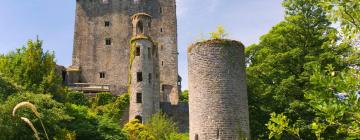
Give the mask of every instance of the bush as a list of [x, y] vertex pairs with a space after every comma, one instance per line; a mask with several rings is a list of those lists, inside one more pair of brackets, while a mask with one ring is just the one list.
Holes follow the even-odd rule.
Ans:
[[155, 140], [155, 137], [153, 136], [146, 130], [144, 125], [140, 123], [140, 121], [136, 119], [132, 120], [131, 120], [124, 126], [123, 130], [127, 135], [129, 139], [130, 140]]
[[95, 101], [96, 99], [96, 105], [99, 106], [108, 104], [114, 101], [114, 97], [111, 93], [105, 92], [103, 93], [97, 93], [96, 96]]
[[147, 131], [153, 135], [154, 135], [155, 139], [160, 140], [166, 140], [167, 137], [171, 137], [169, 136], [174, 133], [176, 134], [178, 130], [175, 123], [164, 114], [160, 112], [155, 114], [154, 114], [148, 122], [146, 122], [145, 127]]
[[74, 119], [65, 123], [65, 124], [69, 130], [77, 132], [76, 133], [76, 139], [79, 140], [90, 140], [88, 139], [95, 140], [122, 140], [126, 139], [126, 137], [123, 132], [122, 132], [120, 127], [119, 124], [105, 117], [97, 115], [91, 111], [88, 107], [84, 106], [80, 106], [72, 104], [68, 104], [67, 103], [66, 108], [67, 113], [71, 115]]
[[102, 106], [97, 106], [95, 112], [96, 110], [96, 114], [105, 116], [113, 120], [114, 121], [119, 121], [122, 117], [124, 113], [124, 111], [129, 105], [129, 96], [128, 94], [124, 94], [120, 96], [115, 100], [115, 102]]
[[17, 91], [17, 89], [12, 84], [1, 77], [1, 73], [0, 76], [0, 102], [5, 101], [7, 98], [9, 96], [16, 93]]
[[70, 92], [66, 94], [66, 102], [78, 105], [88, 106], [89, 104], [88, 100], [84, 94], [80, 92]]

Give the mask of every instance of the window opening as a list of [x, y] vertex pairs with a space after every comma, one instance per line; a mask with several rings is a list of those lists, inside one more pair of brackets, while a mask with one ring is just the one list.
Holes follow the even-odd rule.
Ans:
[[136, 96], [136, 103], [142, 103], [142, 93], [137, 93]]
[[107, 45], [111, 45], [112, 43], [112, 42], [111, 38], [106, 38], [105, 41], [106, 46]]
[[105, 23], [105, 27], [109, 27], [110, 25], [110, 21], [105, 21], [104, 25]]
[[142, 72], [137, 72], [137, 82], [142, 82], [143, 81]]
[[103, 79], [104, 79], [106, 75], [105, 76], [105, 72], [100, 72], [99, 75], [100, 73], [100, 78]]
[[142, 117], [139, 115], [138, 115], [134, 118], [140, 121], [141, 124], [142, 122]]
[[137, 46], [136, 49], [136, 56], [140, 56], [140, 46]]
[[141, 21], [140, 20], [137, 24], [137, 26], [139, 33], [143, 33], [144, 29], [143, 31], [143, 25]]
[[151, 83], [152, 79], [152, 74], [150, 72], [148, 76], [149, 80], [149, 83]]

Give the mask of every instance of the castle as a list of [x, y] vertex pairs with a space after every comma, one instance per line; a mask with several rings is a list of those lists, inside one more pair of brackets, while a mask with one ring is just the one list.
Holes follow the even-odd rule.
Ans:
[[240, 42], [228, 40], [211, 40], [196, 44], [189, 48], [189, 85], [190, 89], [189, 104], [179, 102], [179, 96], [181, 88], [181, 78], [178, 73], [177, 29], [176, 6], [176, 0], [76, 0], [76, 18], [73, 57], [72, 65], [61, 73], [70, 90], [80, 91], [90, 95], [100, 92], [110, 92], [116, 96], [128, 92], [130, 96], [130, 103], [128, 119], [137, 119], [144, 123], [156, 112], [162, 111], [172, 118], [177, 124], [182, 132], [188, 132], [190, 127], [190, 140], [197, 140], [220, 139], [228, 140], [244, 138], [250, 138], [249, 122], [245, 76], [244, 46]]
[[74, 87], [79, 87], [86, 92], [110, 91], [112, 94], [119, 95], [128, 92], [129, 74], [128, 76], [129, 66], [130, 42], [133, 32], [133, 22], [130, 17], [138, 13], [145, 13], [151, 16], [151, 23], [141, 25], [145, 30], [149, 30], [148, 35], [154, 42], [153, 50], [158, 57], [159, 72], [151, 74], [154, 79], [159, 79], [160, 83], [159, 88], [161, 102], [170, 102], [177, 105], [181, 86], [181, 79], [178, 75], [177, 27], [175, 0], [77, 0], [74, 43], [72, 65], [67, 69], [68, 77], [67, 82]]

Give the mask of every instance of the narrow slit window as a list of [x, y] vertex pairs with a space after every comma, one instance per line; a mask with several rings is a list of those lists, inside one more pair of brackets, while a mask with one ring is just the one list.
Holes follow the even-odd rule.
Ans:
[[148, 58], [151, 59], [151, 48], [148, 48]]
[[164, 61], [162, 61], [162, 67], [164, 65]]
[[220, 131], [221, 130], [217, 129], [217, 134], [216, 132], [217, 136], [217, 139], [219, 139], [220, 135]]
[[163, 10], [161, 6], [159, 9], [160, 14], [162, 14]]
[[136, 103], [142, 103], [142, 93], [137, 93], [136, 96]]
[[163, 28], [162, 29], [161, 27], [160, 32], [163, 32]]
[[112, 45], [112, 41], [111, 38], [106, 38], [105, 40], [105, 44], [108, 45]]
[[148, 76], [149, 82], [150, 84], [152, 80], [152, 74], [150, 72]]
[[137, 72], [137, 82], [142, 82], [143, 81], [142, 72]]
[[199, 138], [198, 134], [195, 134], [195, 140], [199, 140]]
[[140, 56], [140, 47], [138, 45], [136, 48], [136, 56]]
[[144, 33], [144, 29], [143, 24], [140, 20], [137, 24], [137, 29], [139, 33]]

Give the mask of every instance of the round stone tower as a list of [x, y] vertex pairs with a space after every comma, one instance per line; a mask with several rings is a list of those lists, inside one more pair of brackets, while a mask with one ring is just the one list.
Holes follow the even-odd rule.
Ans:
[[215, 39], [197, 43], [189, 47], [188, 51], [189, 87], [189, 92], [190, 140], [227, 140], [250, 139], [249, 118], [246, 82], [244, 47], [241, 43], [236, 41]]
[[133, 36], [131, 40], [130, 49], [130, 65], [129, 82], [130, 106], [129, 119], [138, 119], [142, 122], [145, 122], [147, 118], [150, 118], [152, 114], [159, 110], [158, 92], [159, 82], [158, 78], [155, 76], [158, 72], [157, 59], [156, 55], [154, 53], [156, 52], [154, 44], [149, 36], [150, 31], [151, 27], [151, 16], [147, 14], [143, 13], [139, 13], [132, 16], [133, 32]]

